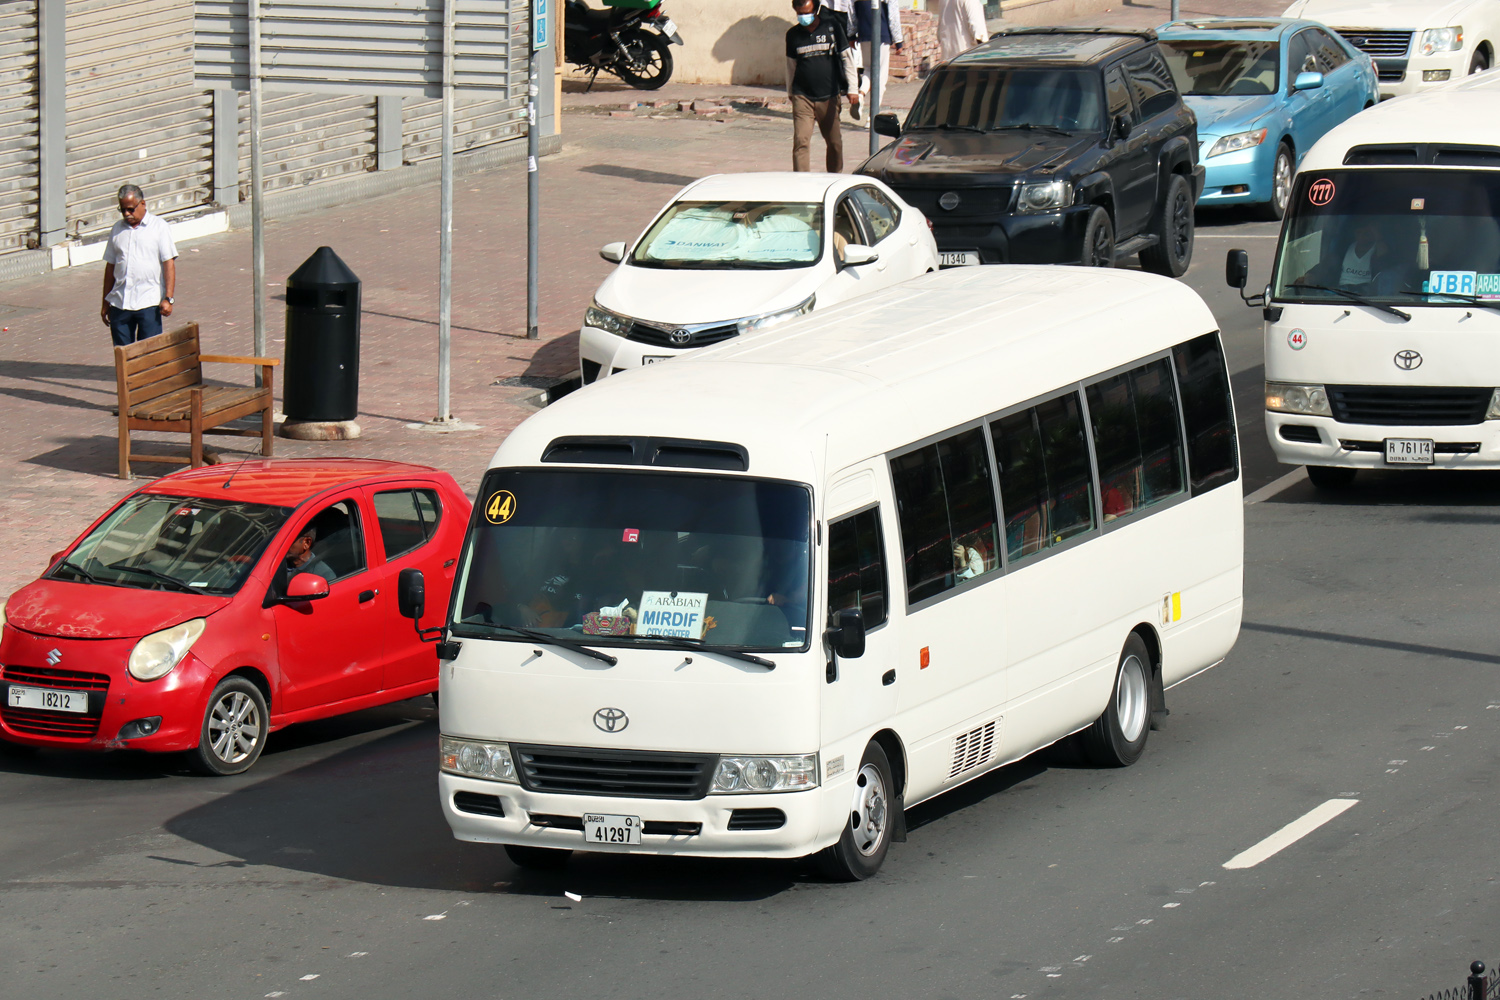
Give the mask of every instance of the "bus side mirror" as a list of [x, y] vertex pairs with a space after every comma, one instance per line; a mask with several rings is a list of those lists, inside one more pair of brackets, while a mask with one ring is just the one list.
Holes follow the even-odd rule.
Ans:
[[414, 568], [408, 568], [401, 571], [398, 578], [398, 608], [401, 615], [415, 621], [421, 618], [425, 609], [425, 579], [421, 570]]
[[826, 638], [835, 655], [843, 659], [852, 659], [861, 657], [865, 650], [865, 632], [861, 610], [856, 609], [846, 609], [839, 612], [836, 619], [837, 625], [827, 630]]
[[1248, 254], [1244, 249], [1232, 249], [1227, 252], [1225, 271], [1226, 283], [1231, 287], [1242, 291], [1248, 283], [1249, 266]]

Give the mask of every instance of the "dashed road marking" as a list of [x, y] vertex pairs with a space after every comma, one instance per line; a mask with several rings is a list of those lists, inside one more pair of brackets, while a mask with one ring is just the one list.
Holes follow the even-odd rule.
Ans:
[[1254, 867], [1311, 833], [1358, 803], [1358, 799], [1330, 799], [1282, 828], [1223, 864], [1224, 869], [1242, 869]]

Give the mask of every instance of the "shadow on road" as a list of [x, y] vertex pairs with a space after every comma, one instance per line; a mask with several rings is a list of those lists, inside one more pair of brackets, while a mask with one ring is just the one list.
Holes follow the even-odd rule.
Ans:
[[[1413, 471], [1361, 470], [1348, 488], [1324, 491], [1305, 481], [1268, 499], [1266, 503], [1358, 507], [1393, 506], [1422, 507], [1500, 507], [1500, 471], [1444, 470]], [[1415, 515], [1415, 519], [1431, 523], [1500, 523], [1500, 516], [1448, 513], [1438, 510]]]

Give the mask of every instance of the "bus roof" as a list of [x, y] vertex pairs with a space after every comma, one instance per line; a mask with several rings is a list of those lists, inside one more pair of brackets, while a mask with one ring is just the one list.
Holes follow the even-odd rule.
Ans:
[[1354, 146], [1429, 143], [1450, 143], [1467, 146], [1484, 145], [1500, 147], [1500, 73], [1480, 73], [1416, 94], [1389, 100], [1355, 115], [1333, 129], [1314, 145], [1299, 168], [1302, 172], [1343, 167], [1346, 153]]
[[1200, 297], [1183, 283], [1141, 272], [1058, 266], [993, 265], [938, 271], [759, 333], [660, 364], [611, 376], [552, 405], [518, 426], [496, 452], [492, 465], [535, 465], [553, 439], [568, 436], [636, 436], [733, 443], [747, 449], [748, 474], [816, 483], [822, 474], [901, 447], [1216, 329], [1215, 319]]

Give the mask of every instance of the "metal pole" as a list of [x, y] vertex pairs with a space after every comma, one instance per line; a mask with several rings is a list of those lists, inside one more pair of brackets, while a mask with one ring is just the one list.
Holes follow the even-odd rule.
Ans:
[[874, 119], [880, 108], [882, 75], [881, 42], [883, 36], [884, 10], [884, 0], [872, 0], [871, 5], [873, 9], [873, 31], [870, 46], [870, 97], [869, 106], [865, 109], [869, 126], [869, 150], [872, 155], [877, 152], [880, 144], [880, 137], [874, 129]]
[[1180, 15], [1180, 0], [1171, 0], [1170, 7], [1170, 19], [1174, 21], [1179, 19]]
[[453, 195], [454, 40], [455, 0], [444, 0], [443, 23], [440, 201], [439, 344], [438, 422], [446, 422], [451, 419], [450, 392], [451, 358], [451, 290]]
[[[539, 79], [536, 34], [533, 30], [528, 67], [527, 195], [528, 199], [527, 230], [527, 339], [539, 340], [538, 310], [539, 246], [539, 144], [537, 106]], [[545, 4], [548, 0], [532, 0], [538, 4]]]
[[[266, 357], [265, 298], [265, 280], [263, 170], [261, 135], [262, 119], [261, 13], [259, 0], [248, 0], [249, 42], [249, 68], [252, 225], [253, 337], [253, 353], [255, 357]], [[261, 368], [255, 367], [255, 385], [262, 385]]]

